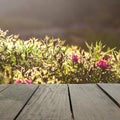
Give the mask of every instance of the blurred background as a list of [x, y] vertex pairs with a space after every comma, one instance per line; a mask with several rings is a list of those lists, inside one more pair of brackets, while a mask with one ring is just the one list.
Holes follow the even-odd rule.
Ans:
[[47, 35], [52, 37], [64, 39], [66, 40], [68, 44], [71, 44], [81, 46], [81, 47], [86, 49], [85, 46], [85, 41], [90, 42], [94, 42], [100, 40], [108, 46], [112, 48], [113, 47], [117, 47], [115, 48], [120, 49], [120, 0], [0, 0], [0, 27], [3, 31], [8, 29], [10, 34], [20, 34], [20, 38], [25, 39], [27, 39], [33, 36], [35, 37], [42, 38]]

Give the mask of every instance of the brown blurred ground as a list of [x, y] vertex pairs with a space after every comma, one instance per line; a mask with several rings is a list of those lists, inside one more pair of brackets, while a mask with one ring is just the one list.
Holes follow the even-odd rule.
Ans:
[[0, 0], [0, 27], [4, 30], [8, 29], [11, 32], [9, 33], [20, 34], [21, 38], [26, 39], [27, 39], [32, 36], [36, 36], [37, 37], [42, 38], [46, 35], [57, 37], [68, 40], [66, 41], [68, 42], [66, 43], [79, 45], [84, 47], [84, 41], [90, 41], [88, 42], [99, 40], [101, 40], [109, 46], [114, 47], [120, 48], [120, 0], [19, 0], [21, 1], [15, 0]]

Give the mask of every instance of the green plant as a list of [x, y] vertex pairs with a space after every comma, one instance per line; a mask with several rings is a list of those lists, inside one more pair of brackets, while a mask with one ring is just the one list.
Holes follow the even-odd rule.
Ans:
[[119, 82], [120, 80], [120, 52], [116, 51], [113, 49], [108, 48], [106, 52], [102, 52], [105, 47], [101, 42], [96, 42], [96, 44], [91, 44], [90, 46], [87, 42], [86, 44], [89, 50], [88, 52], [76, 46], [72, 46], [64, 45], [65, 41], [58, 39], [51, 38], [46, 36], [44, 40], [40, 40], [35, 38], [31, 38], [31, 39], [25, 41], [20, 39], [17, 35], [13, 35], [7, 36], [7, 31], [3, 32], [5, 31], [0, 30], [0, 83], [28, 83], [26, 84], [33, 83], [37, 84], [56, 83], [92, 83], [103, 82], [107, 83], [112, 82]]

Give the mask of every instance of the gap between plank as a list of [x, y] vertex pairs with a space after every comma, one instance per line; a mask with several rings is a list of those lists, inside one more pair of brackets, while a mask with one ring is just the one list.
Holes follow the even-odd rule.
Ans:
[[108, 96], [120, 109], [120, 104], [118, 102], [106, 91], [98, 84], [95, 84]]
[[0, 93], [10, 87], [10, 85], [7, 85], [5, 88], [0, 91]]
[[72, 120], [74, 120], [74, 116], [72, 104], [70, 92], [69, 85], [67, 83], [68, 90], [68, 94], [70, 107], [71, 112]]
[[18, 113], [13, 120], [16, 120], [22, 111], [30, 100], [37, 90], [38, 90], [39, 86], [39, 84], [37, 87], [29, 98], [26, 102]]

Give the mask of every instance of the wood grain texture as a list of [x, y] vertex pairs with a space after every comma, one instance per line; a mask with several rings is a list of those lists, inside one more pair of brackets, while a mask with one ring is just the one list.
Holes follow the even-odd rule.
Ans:
[[8, 88], [9, 85], [5, 84], [1, 84], [0, 87], [0, 92], [1, 92]]
[[73, 84], [75, 85], [69, 85], [70, 92], [72, 104], [73, 111], [74, 117], [75, 120], [120, 120], [120, 110], [118, 106], [95, 84], [77, 85]]
[[106, 93], [114, 100], [116, 101], [119, 106], [120, 106], [120, 84], [98, 84], [98, 86], [100, 86], [104, 91]]
[[16, 116], [26, 103], [31, 96], [33, 92], [34, 92], [38, 85], [25, 85], [21, 84], [23, 85], [18, 84], [20, 85], [13, 84], [15, 85], [11, 85], [6, 89], [2, 92], [1, 91], [0, 98], [0, 120], [13, 120]]
[[69, 100], [68, 94], [68, 90], [67, 85], [59, 85], [56, 84], [52, 85], [40, 85], [39, 89], [38, 89], [34, 95], [28, 103], [24, 109], [18, 117], [17, 120], [71, 120], [71, 114]]

